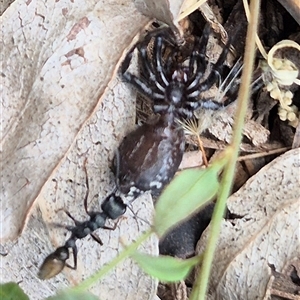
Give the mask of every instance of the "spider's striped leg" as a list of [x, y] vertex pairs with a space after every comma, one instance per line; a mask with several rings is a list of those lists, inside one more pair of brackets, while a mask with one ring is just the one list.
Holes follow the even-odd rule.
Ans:
[[147, 82], [139, 78], [135, 75], [129, 72], [128, 69], [132, 59], [133, 53], [135, 49], [138, 45], [136, 43], [127, 54], [124, 60], [121, 65], [120, 70], [120, 72], [122, 76], [125, 80], [133, 85], [138, 91], [139, 92], [145, 96], [150, 98], [151, 99], [156, 99], [160, 100], [164, 98], [164, 96], [156, 87], [153, 91], [153, 87], [147, 84]]
[[167, 104], [154, 104], [153, 107], [153, 111], [156, 113], [166, 113], [168, 111], [169, 107], [169, 105]]
[[149, 58], [147, 52], [147, 45], [142, 45], [139, 49], [141, 61], [142, 73], [144, 77], [148, 77], [153, 83], [157, 88], [159, 91], [164, 92], [165, 90], [166, 85], [162, 82], [159, 82], [157, 79], [157, 74], [155, 74], [155, 73], [150, 62], [149, 63]]
[[126, 73], [128, 69], [132, 59], [133, 53], [137, 46], [137, 44], [135, 44], [128, 52], [125, 57], [122, 63], [121, 64], [120, 69], [119, 71], [122, 76], [128, 81], [129, 81], [129, 77], [127, 77]]
[[[185, 103], [184, 107], [180, 108], [183, 110], [183, 113], [188, 112], [192, 112], [198, 109], [201, 108], [203, 109], [216, 111], [221, 109], [225, 107], [227, 104], [226, 105], [223, 103], [215, 101], [211, 99], [201, 99], [200, 101], [194, 102], [195, 101], [187, 102]], [[190, 117], [190, 114], [188, 117], [190, 118], [193, 114], [193, 112]], [[230, 103], [233, 102], [232, 100]]]
[[206, 61], [203, 55], [201, 54], [194, 54], [195, 57], [193, 58], [194, 62], [195, 65], [196, 62], [196, 67], [194, 71], [194, 65], [193, 65], [189, 67], [189, 72], [193, 74], [192, 75], [187, 82], [187, 91], [188, 93], [192, 93], [196, 88], [204, 73], [207, 65]]
[[[189, 69], [192, 75], [187, 82], [187, 92], [191, 91], [192, 92], [204, 73], [207, 65], [206, 59], [205, 58], [206, 48], [208, 41], [210, 31], [210, 27], [211, 26], [207, 25], [205, 27], [201, 38], [196, 38], [194, 45], [194, 49], [193, 49], [189, 63]], [[196, 62], [196, 68], [194, 72], [194, 66]]]
[[205, 91], [209, 89], [213, 86], [213, 84], [217, 82], [220, 77], [220, 72], [223, 66], [223, 64], [227, 56], [229, 48], [229, 47], [228, 43], [227, 45], [222, 52], [218, 60], [214, 66], [206, 80], [202, 82], [198, 82], [191, 90], [188, 90], [188, 94], [187, 96], [188, 100], [193, 101], [197, 101], [196, 97], [197, 98], [201, 92]]
[[[194, 108], [190, 105], [186, 103], [182, 106], [183, 107], [178, 108], [178, 114], [183, 117], [189, 119], [193, 117], [194, 116], [193, 111], [194, 113]], [[193, 104], [195, 103], [197, 102], [193, 102]]]
[[167, 78], [167, 76], [164, 69], [162, 57], [163, 53], [162, 51], [163, 41], [163, 37], [160, 35], [159, 35], [155, 38], [153, 50], [154, 57], [153, 64], [156, 70], [156, 77], [158, 82], [164, 86], [168, 86], [169, 85], [169, 81]]
[[160, 93], [157, 89], [153, 90], [153, 87], [149, 86], [144, 80], [140, 79], [135, 75], [130, 73], [131, 72], [127, 72], [123, 74], [123, 76], [126, 80], [128, 82], [134, 86], [138, 91], [138, 92], [152, 100], [163, 100], [164, 98], [164, 94]]

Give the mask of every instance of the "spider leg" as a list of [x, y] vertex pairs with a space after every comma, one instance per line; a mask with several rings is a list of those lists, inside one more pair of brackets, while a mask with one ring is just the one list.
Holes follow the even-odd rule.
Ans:
[[[192, 71], [192, 77], [188, 79], [187, 86], [187, 91], [194, 88], [201, 78], [202, 77], [207, 65], [205, 58], [206, 48], [208, 41], [210, 30], [210, 26], [207, 24], [204, 29], [201, 39], [197, 38], [196, 39], [194, 45], [194, 49], [193, 49], [189, 63], [189, 70]], [[194, 66], [196, 62], [196, 69], [194, 73]], [[200, 49], [200, 53], [196, 50]]]
[[153, 88], [152, 88], [145, 82], [141, 79], [140, 79], [135, 75], [129, 72], [128, 70], [133, 54], [134, 51], [137, 46], [137, 44], [135, 44], [127, 54], [124, 60], [121, 65], [120, 70], [121, 74], [126, 81], [130, 83], [142, 94], [152, 99], [157, 99], [159, 100], [164, 99], [164, 95], [158, 91], [153, 92]]
[[200, 108], [208, 110], [214, 110], [214, 111], [218, 110], [222, 108], [224, 108], [224, 104], [213, 100], [211, 99], [207, 99], [203, 100], [203, 99], [200, 101], [196, 103], [200, 106], [197, 107]]
[[128, 81], [130, 79], [125, 75], [129, 67], [130, 63], [132, 59], [133, 53], [137, 46], [137, 44], [135, 44], [128, 52], [125, 57], [125, 58], [121, 64], [120, 68], [120, 72], [123, 77]]
[[139, 52], [140, 50], [141, 60], [141, 65], [143, 69], [144, 77], [146, 74], [147, 73], [149, 77], [149, 78], [156, 86], [161, 92], [163, 92], [165, 91], [165, 87], [164, 83], [157, 81], [156, 75], [155, 74], [152, 69], [151, 65], [149, 62], [147, 53], [147, 49], [144, 47], [140, 47]]
[[207, 65], [205, 60], [204, 57], [198, 56], [196, 59], [196, 69], [194, 74], [190, 80], [189, 79], [190, 84], [188, 86], [186, 90], [187, 90], [188, 96], [191, 95], [193, 95], [190, 97], [194, 97], [194, 92], [197, 91], [198, 85], [199, 87], [199, 82], [203, 76], [204, 73]]
[[210, 99], [201, 99], [201, 101], [195, 102], [186, 102], [184, 107], [180, 108], [180, 112], [181, 114], [185, 114], [188, 118], [191, 118], [193, 115], [193, 111], [194, 111], [200, 108], [208, 110], [212, 110], [214, 111], [222, 109], [224, 107], [223, 103], [218, 102]]
[[[190, 62], [189, 65], [189, 74], [192, 74], [188, 80], [187, 83], [187, 92], [189, 92], [199, 81], [202, 77], [205, 71], [206, 67], [206, 62], [204, 56], [201, 54], [196, 53], [193, 52], [191, 56]], [[196, 67], [195, 69], [195, 65], [196, 63]]]
[[191, 100], [191, 98], [195, 98], [199, 96], [200, 93], [211, 88], [214, 83], [220, 78], [220, 71], [222, 67], [228, 53], [229, 45], [227, 45], [222, 52], [218, 60], [214, 66], [211, 72], [205, 81], [201, 82], [198, 82], [193, 88], [188, 91], [189, 93], [187, 96], [188, 99]]
[[201, 99], [200, 101], [196, 102], [186, 102], [186, 107], [182, 108], [184, 110], [190, 111], [194, 111], [199, 108], [216, 111], [226, 107], [227, 106], [236, 100], [237, 99], [233, 97], [229, 97], [228, 99], [223, 102], [213, 101], [215, 100], [209, 99]]
[[154, 42], [154, 46], [153, 51], [155, 55], [155, 61], [154, 59], [156, 72], [157, 76], [156, 75], [157, 81], [158, 81], [165, 86], [169, 85], [169, 82], [166, 75], [163, 67], [162, 56], [163, 55], [162, 52], [163, 40], [162, 36], [158, 35]]
[[[178, 108], [178, 113], [182, 116], [188, 119], [192, 118], [193, 116], [193, 114], [194, 108], [191, 109], [191, 106], [187, 105], [184, 107], [182, 107]], [[192, 103], [196, 103], [198, 102], [194, 102]]]
[[168, 110], [169, 106], [168, 104], [156, 104], [154, 105], [153, 106], [153, 110], [155, 113], [159, 113], [166, 112]]
[[128, 72], [123, 75], [126, 79], [129, 82], [142, 94], [151, 99], [156, 100], [162, 100], [164, 99], [164, 95], [157, 92], [153, 92], [153, 89], [147, 85], [144, 81], [140, 79], [136, 76], [135, 75]]
[[70, 268], [76, 270], [77, 268], [77, 258], [78, 250], [76, 245], [75, 240], [69, 239], [65, 245], [65, 248], [71, 248], [72, 250], [73, 255], [73, 259], [74, 265], [72, 266], [67, 263], [65, 265]]
[[173, 59], [178, 53], [177, 49], [173, 48], [171, 48], [170, 51], [170, 53], [166, 59], [165, 66], [166, 71], [167, 69], [167, 73], [171, 73], [172, 71], [172, 67]]

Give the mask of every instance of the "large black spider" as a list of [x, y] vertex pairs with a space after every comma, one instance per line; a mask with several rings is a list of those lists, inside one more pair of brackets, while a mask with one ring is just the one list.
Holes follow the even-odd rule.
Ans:
[[[121, 66], [121, 72], [124, 79], [135, 87], [143, 95], [151, 99], [154, 113], [158, 113], [170, 117], [183, 118], [189, 118], [193, 117], [193, 112], [199, 108], [214, 110], [218, 110], [225, 105], [212, 99], [202, 99], [199, 97], [201, 93], [210, 89], [220, 78], [220, 71], [222, 68], [228, 52], [228, 47], [226, 46], [208, 76], [203, 81], [203, 77], [207, 67], [207, 61], [205, 57], [207, 43], [210, 31], [210, 27], [207, 25], [204, 30], [201, 38], [195, 38], [194, 48], [190, 56], [188, 66], [183, 63], [178, 62], [175, 58], [180, 55], [180, 46], [176, 46], [169, 47], [169, 53], [164, 56], [168, 45], [172, 42], [172, 37], [166, 35], [170, 31], [159, 31], [155, 36], [154, 33], [148, 34], [144, 40], [133, 46], [126, 56]], [[129, 72], [128, 70], [134, 51], [137, 47], [140, 60], [141, 74], [141, 78]], [[147, 51], [149, 42], [154, 35], [153, 50], [153, 58], [150, 58]]]

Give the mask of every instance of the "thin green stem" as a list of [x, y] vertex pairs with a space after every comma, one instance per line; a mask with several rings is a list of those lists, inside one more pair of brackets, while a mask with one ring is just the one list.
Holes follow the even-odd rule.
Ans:
[[131, 244], [127, 247], [116, 257], [110, 262], [102, 267], [99, 271], [92, 275], [88, 278], [75, 287], [72, 288], [73, 291], [81, 292], [86, 290], [92, 286], [94, 284], [102, 277], [107, 273], [110, 271], [119, 263], [124, 259], [133, 254], [140, 244], [148, 238], [149, 238], [152, 233], [152, 230], [148, 230], [150, 231], [145, 232], [137, 241]]
[[258, 22], [260, 4], [260, 0], [252, 0], [250, 6], [251, 16], [248, 27], [247, 33], [245, 53], [245, 60], [239, 92], [237, 104], [236, 121], [234, 125], [233, 139], [232, 140], [231, 145], [227, 150], [228, 162], [225, 166], [218, 199], [214, 211], [212, 219], [209, 239], [204, 253], [204, 257], [199, 279], [196, 283], [190, 299], [193, 300], [204, 300], [208, 286], [209, 278], [215, 250], [217, 245], [222, 220], [226, 206], [226, 201], [230, 193], [234, 177], [236, 162], [238, 157], [240, 144], [242, 139], [242, 132], [246, 113], [253, 68], [255, 53], [255, 40]]

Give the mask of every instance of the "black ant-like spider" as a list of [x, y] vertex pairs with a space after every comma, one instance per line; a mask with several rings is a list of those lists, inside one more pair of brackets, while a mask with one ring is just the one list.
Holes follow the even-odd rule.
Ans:
[[[173, 61], [180, 53], [180, 46], [171, 45], [169, 54], [163, 60], [163, 56], [169, 42], [163, 31], [148, 34], [143, 41], [136, 44], [127, 54], [120, 68], [121, 74], [126, 81], [136, 87], [139, 92], [152, 100], [154, 113], [158, 114], [156, 120], [142, 125], [127, 135], [122, 142], [119, 147], [114, 161], [117, 191], [109, 195], [101, 205], [102, 212], [88, 212], [85, 197], [85, 209], [90, 217], [89, 221], [81, 222], [77, 221], [68, 214], [75, 221], [75, 226], [67, 228], [71, 231], [71, 236], [66, 242], [64, 246], [58, 248], [44, 260], [39, 273], [40, 278], [47, 279], [57, 275], [66, 266], [71, 267], [65, 262], [69, 257], [69, 248], [73, 250], [74, 264], [73, 270], [77, 265], [77, 253], [76, 240], [84, 238], [89, 234], [98, 241], [92, 233], [99, 228], [108, 229], [105, 225], [106, 219], [115, 219], [124, 214], [127, 206], [122, 199], [133, 200], [146, 191], [150, 191], [154, 197], [158, 197], [163, 189], [173, 178], [181, 162], [185, 146], [185, 138], [183, 128], [178, 125], [177, 119], [184, 118], [191, 118], [195, 110], [199, 108], [214, 110], [220, 109], [224, 105], [210, 99], [206, 100], [198, 99], [201, 93], [209, 89], [218, 81], [220, 71], [229, 50], [226, 46], [207, 78], [202, 80], [203, 75], [207, 66], [205, 55], [210, 28], [206, 25], [201, 40], [197, 38], [187, 68], [184, 64]], [[135, 49], [137, 49], [140, 57], [141, 64], [142, 78], [130, 73], [128, 69]], [[152, 37], [154, 39], [153, 54], [153, 60], [147, 54], [147, 47]]]
[[[58, 247], [54, 252], [47, 256], [39, 270], [38, 277], [42, 279], [49, 279], [55, 276], [62, 271], [65, 266], [75, 270], [77, 267], [77, 251], [76, 240], [81, 239], [89, 235], [91, 235], [93, 239], [101, 245], [103, 245], [102, 241], [95, 235], [93, 233], [96, 229], [101, 228], [110, 230], [114, 230], [117, 222], [114, 227], [109, 227], [105, 226], [106, 220], [109, 219], [115, 220], [125, 213], [127, 206], [119, 196], [117, 196], [113, 193], [106, 197], [101, 206], [102, 211], [98, 212], [94, 211], [90, 212], [87, 209], [88, 187], [88, 178], [87, 181], [87, 190], [84, 202], [85, 209], [90, 218], [88, 221], [81, 222], [73, 218], [70, 213], [66, 211], [67, 215], [75, 222], [75, 226], [69, 226], [65, 227], [72, 233], [69, 239], [65, 242], [64, 246]], [[74, 263], [73, 267], [66, 262], [69, 257], [69, 249], [72, 249]]]

